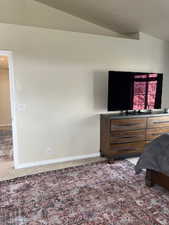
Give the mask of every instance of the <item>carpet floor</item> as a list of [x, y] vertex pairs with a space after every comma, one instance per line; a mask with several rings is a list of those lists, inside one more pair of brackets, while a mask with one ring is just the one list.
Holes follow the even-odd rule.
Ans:
[[169, 192], [157, 186], [152, 188], [146, 187], [144, 183], [144, 174], [135, 176], [133, 166], [129, 161], [123, 161], [118, 161], [113, 164], [109, 164], [105, 162], [93, 163], [87, 165], [63, 169], [56, 171], [52, 171], [14, 179], [14, 180], [0, 182], [0, 225], [169, 225]]

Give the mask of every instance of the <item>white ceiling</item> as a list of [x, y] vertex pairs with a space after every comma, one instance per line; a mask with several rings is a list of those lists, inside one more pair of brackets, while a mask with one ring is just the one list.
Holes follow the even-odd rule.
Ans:
[[169, 40], [169, 31], [168, 27], [169, 17], [169, 0], [36, 0], [49, 6], [62, 10], [71, 14], [77, 16], [86, 20], [121, 33], [129, 33], [144, 32], [157, 37], [165, 40]]

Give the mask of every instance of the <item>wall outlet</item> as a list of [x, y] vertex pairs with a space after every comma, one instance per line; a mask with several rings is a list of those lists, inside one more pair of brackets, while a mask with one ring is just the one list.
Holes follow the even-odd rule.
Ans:
[[48, 147], [46, 151], [47, 153], [51, 155], [55, 154], [55, 152], [53, 148], [49, 147]]

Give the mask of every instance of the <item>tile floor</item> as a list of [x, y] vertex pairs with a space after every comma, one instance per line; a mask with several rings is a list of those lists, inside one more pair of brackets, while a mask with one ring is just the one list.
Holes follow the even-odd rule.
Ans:
[[140, 157], [134, 157], [132, 158], [128, 158], [127, 160], [134, 164], [135, 166], [137, 162], [139, 158]]

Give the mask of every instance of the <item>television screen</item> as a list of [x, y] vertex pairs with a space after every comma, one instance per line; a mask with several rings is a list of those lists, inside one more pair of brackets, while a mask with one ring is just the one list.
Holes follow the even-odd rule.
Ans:
[[109, 71], [108, 84], [108, 111], [119, 110], [132, 110], [155, 109], [160, 109], [161, 107], [162, 86], [163, 74], [159, 73], [126, 72], [118, 71]]

